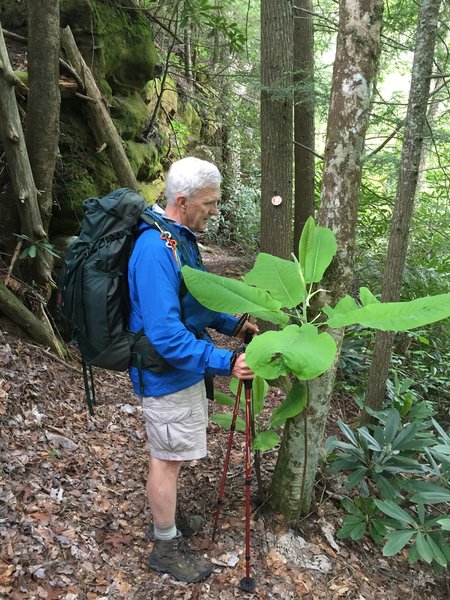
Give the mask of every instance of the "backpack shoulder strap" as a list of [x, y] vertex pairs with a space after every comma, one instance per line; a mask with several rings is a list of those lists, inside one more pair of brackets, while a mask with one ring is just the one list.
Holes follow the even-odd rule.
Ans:
[[190, 264], [190, 256], [185, 242], [181, 238], [176, 229], [165, 218], [145, 210], [141, 215], [142, 220], [151, 227], [159, 230], [161, 234], [161, 238], [172, 251], [175, 260], [180, 270], [182, 265], [181, 264], [177, 252], [178, 250], [182, 257], [184, 264]]

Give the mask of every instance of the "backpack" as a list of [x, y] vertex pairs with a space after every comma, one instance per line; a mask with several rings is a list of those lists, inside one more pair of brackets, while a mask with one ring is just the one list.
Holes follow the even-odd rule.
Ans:
[[[86, 398], [89, 409], [92, 416], [95, 393], [91, 366], [95, 366], [116, 371], [125, 371], [130, 366], [137, 366], [139, 374], [143, 368], [159, 373], [166, 372], [172, 368], [155, 350], [142, 330], [136, 333], [128, 331], [129, 312], [128, 263], [137, 234], [138, 224], [142, 221], [161, 231], [161, 235], [173, 250], [179, 241], [173, 228], [161, 217], [149, 210], [146, 202], [140, 195], [128, 188], [120, 188], [103, 197], [90, 198], [84, 202], [82, 227], [80, 235], [67, 250], [61, 271], [58, 298], [58, 309], [72, 330], [72, 334], [81, 354]], [[91, 393], [89, 389], [88, 369], [90, 375]], [[183, 255], [183, 242], [178, 246]]]

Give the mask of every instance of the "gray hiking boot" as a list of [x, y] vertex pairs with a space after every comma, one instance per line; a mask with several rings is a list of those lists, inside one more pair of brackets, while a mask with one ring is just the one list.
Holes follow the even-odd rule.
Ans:
[[[183, 536], [184, 537], [189, 537], [201, 531], [204, 526], [204, 519], [199, 515], [193, 515], [178, 508], [177, 507], [176, 516], [176, 526]], [[147, 536], [151, 541], [155, 541], [154, 528], [153, 522], [148, 527], [147, 532]]]
[[193, 553], [181, 535], [169, 540], [156, 540], [152, 551], [149, 556], [148, 561], [150, 568], [161, 573], [168, 573], [177, 580], [190, 583], [198, 582], [208, 577], [211, 573], [211, 565], [209, 561]]

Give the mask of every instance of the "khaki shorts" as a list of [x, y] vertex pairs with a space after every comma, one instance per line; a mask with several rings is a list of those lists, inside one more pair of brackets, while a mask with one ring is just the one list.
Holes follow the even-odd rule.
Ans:
[[206, 429], [208, 421], [208, 408], [204, 380], [190, 387], [172, 394], [156, 397], [143, 397], [142, 403], [151, 456], [165, 460], [181, 461], [198, 459], [206, 456]]

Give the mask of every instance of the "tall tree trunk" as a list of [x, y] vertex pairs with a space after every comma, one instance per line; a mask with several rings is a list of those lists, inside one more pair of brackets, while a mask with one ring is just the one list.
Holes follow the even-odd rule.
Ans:
[[285, 0], [261, 0], [261, 77], [262, 81], [261, 102], [261, 250], [285, 258], [290, 258], [292, 245], [291, 240], [292, 196], [293, 130], [293, 115], [292, 100], [289, 90], [291, 86], [293, 53], [292, 47], [293, 29], [292, 3]]
[[308, 218], [314, 214], [314, 204], [315, 188], [314, 184], [315, 166], [314, 148], [315, 144], [314, 109], [314, 37], [312, 12], [313, 8], [312, 0], [296, 0], [294, 11], [294, 81], [295, 85], [294, 100], [294, 167], [295, 171], [294, 234], [294, 253], [298, 256], [298, 246], [303, 227]]
[[[327, 290], [320, 298], [319, 304], [333, 304], [349, 290], [352, 282], [357, 212], [359, 201], [363, 148], [369, 117], [370, 101], [379, 58], [383, 5], [383, 0], [341, 0], [338, 34], [328, 121], [319, 224], [333, 230], [337, 239], [338, 249], [335, 259], [327, 272], [323, 287]], [[312, 499], [312, 493], [319, 462], [321, 446], [334, 385], [336, 370], [343, 334], [343, 330], [330, 330], [339, 348], [333, 366], [324, 375], [308, 383], [309, 399], [307, 409], [302, 414], [288, 422], [283, 435], [281, 448], [272, 481], [272, 501], [276, 508], [288, 516], [294, 518], [309, 511]]]
[[28, 82], [29, 90], [27, 102], [26, 133], [26, 144], [36, 186], [39, 191], [38, 200], [44, 228], [47, 232], [52, 212], [52, 183], [59, 142], [59, 124], [60, 102], [59, 79], [60, 31], [59, 0], [41, 0], [41, 2], [28, 2]]
[[[403, 145], [391, 231], [385, 265], [381, 298], [383, 302], [399, 301], [407, 252], [410, 226], [412, 218], [418, 178], [426, 119], [428, 101], [438, 20], [438, 16], [441, 0], [421, 0], [412, 73], [411, 85], [408, 104]], [[393, 332], [377, 332], [375, 338], [374, 351], [366, 389], [365, 405], [373, 409], [378, 409], [382, 406], [391, 358], [394, 336]], [[366, 413], [363, 418], [369, 418]]]
[[[14, 196], [17, 204], [21, 227], [21, 233], [27, 236], [35, 244], [46, 240], [46, 233], [42, 222], [37, 199], [37, 191], [30, 164], [15, 95], [15, 77], [11, 67], [0, 23], [0, 138], [3, 143]], [[43, 252], [38, 252], [33, 265], [37, 281], [43, 285], [51, 281], [51, 270], [47, 261], [47, 254]]]

